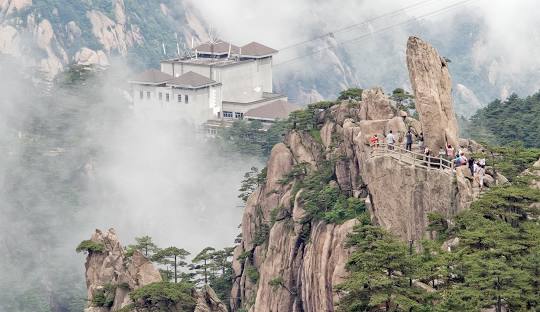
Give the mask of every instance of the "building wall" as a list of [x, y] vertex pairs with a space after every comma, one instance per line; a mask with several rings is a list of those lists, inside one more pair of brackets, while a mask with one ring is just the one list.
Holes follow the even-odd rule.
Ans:
[[259, 59], [257, 60], [258, 66], [258, 75], [262, 85], [263, 91], [264, 92], [274, 93], [273, 92], [273, 86], [272, 63], [272, 57], [266, 57], [268, 58]]
[[[213, 113], [217, 109], [221, 110], [219, 97], [220, 97], [220, 86], [211, 87], [215, 89], [216, 98], [215, 103], [210, 103], [210, 88], [206, 88], [194, 90], [172, 88], [170, 87], [160, 87], [140, 85], [133, 85], [134, 110], [136, 115], [140, 118], [151, 120], [160, 120], [177, 121], [181, 120], [189, 123], [200, 124], [217, 117], [217, 112]], [[150, 99], [147, 98], [147, 91], [152, 93]], [[140, 91], [143, 90], [143, 99], [140, 98]], [[178, 95], [182, 95], [181, 102], [178, 101]], [[188, 97], [188, 103], [184, 102], [186, 94]], [[159, 92], [162, 92], [162, 100], [159, 99]], [[166, 94], [169, 94], [169, 101], [166, 100]]]
[[262, 92], [272, 92], [272, 57], [250, 61], [245, 61], [231, 65], [225, 66], [218, 66], [202, 65], [183, 63], [175, 63], [161, 62], [161, 71], [167, 73], [176, 77], [187, 72], [192, 71], [214, 80], [222, 83], [222, 95], [224, 101], [239, 102], [247, 103], [262, 99]]

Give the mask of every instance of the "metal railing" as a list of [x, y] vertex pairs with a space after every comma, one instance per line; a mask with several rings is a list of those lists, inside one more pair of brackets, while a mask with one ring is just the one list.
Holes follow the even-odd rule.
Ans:
[[450, 172], [454, 172], [454, 162], [440, 157], [430, 156], [408, 150], [399, 146], [385, 143], [370, 144], [371, 149], [370, 153], [371, 157], [380, 156], [389, 156], [403, 163], [427, 169], [449, 170]]

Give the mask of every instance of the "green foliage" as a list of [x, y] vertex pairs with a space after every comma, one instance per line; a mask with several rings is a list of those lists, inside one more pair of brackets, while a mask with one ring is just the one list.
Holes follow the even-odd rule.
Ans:
[[[185, 261], [186, 257], [191, 254], [184, 249], [175, 247], [169, 247], [164, 249], [159, 250], [152, 256], [151, 260], [157, 262], [162, 265], [171, 265], [174, 270], [172, 273], [172, 278], [176, 284], [177, 283], [180, 276], [180, 269], [188, 264]], [[168, 271], [164, 273], [166, 277], [170, 277]]]
[[264, 223], [259, 225], [256, 229], [253, 240], [253, 244], [256, 246], [263, 245], [267, 240], [269, 236], [270, 230], [270, 226]]
[[501, 147], [488, 147], [489, 152], [484, 155], [489, 165], [492, 165], [495, 169], [506, 177], [511, 181], [540, 157], [540, 148], [525, 148], [522, 142], [513, 142], [507, 146]]
[[397, 88], [395, 89], [394, 89], [390, 98], [395, 101], [399, 110], [402, 110], [406, 112], [410, 115], [414, 114], [416, 109], [415, 107], [414, 96], [412, 95], [408, 92], [401, 88]]
[[322, 219], [329, 223], [339, 223], [356, 217], [365, 210], [365, 205], [360, 199], [348, 197], [342, 193], [337, 184], [330, 182], [335, 178], [333, 161], [326, 161], [321, 163], [318, 170], [313, 171], [306, 175], [306, 167], [294, 169], [285, 177], [283, 182], [287, 183], [296, 178], [291, 199], [295, 198], [298, 191], [302, 190], [300, 198], [303, 201], [306, 212], [305, 222], [314, 219]]
[[282, 141], [283, 136], [287, 130], [287, 125], [286, 121], [278, 121], [272, 124], [269, 129], [263, 129], [261, 123], [253, 121], [237, 120], [229, 127], [222, 129], [217, 135], [216, 142], [224, 152], [234, 152], [245, 155], [259, 157], [264, 159], [268, 157], [274, 145]]
[[355, 228], [348, 241], [349, 246], [354, 247], [354, 251], [351, 255], [347, 264], [347, 268], [351, 272], [351, 276], [342, 284], [338, 286], [338, 291], [344, 293], [339, 305], [340, 311], [368, 311], [382, 309], [386, 311], [421, 311], [423, 305], [431, 303], [422, 291], [410, 286], [410, 279], [416, 276], [419, 265], [416, 255], [411, 255], [407, 246], [399, 241], [380, 227], [363, 222]]
[[244, 178], [241, 183], [241, 186], [239, 190], [240, 194], [237, 196], [245, 202], [249, 197], [259, 186], [265, 182], [266, 176], [266, 168], [264, 168], [260, 174], [258, 168], [252, 166], [250, 171], [244, 174]]
[[105, 284], [102, 288], [98, 289], [93, 293], [93, 297], [91, 302], [93, 306], [100, 307], [106, 307], [108, 308], [112, 306], [114, 302], [116, 289], [118, 287], [115, 285], [109, 284]]
[[95, 242], [91, 240], [83, 240], [76, 248], [76, 252], [81, 253], [79, 252], [96, 253], [100, 253], [104, 251], [105, 247], [102, 243]]
[[339, 102], [340, 101], [345, 100], [355, 100], [360, 101], [362, 97], [362, 95], [363, 89], [359, 88], [349, 88], [349, 89], [341, 91], [338, 97]]
[[126, 248], [126, 254], [128, 257], [132, 256], [133, 252], [136, 250], [140, 251], [144, 256], [149, 258], [159, 250], [159, 249], [156, 244], [152, 241], [152, 238], [146, 235], [147, 236], [137, 237], [135, 238], [136, 244], [134, 245], [128, 245]]
[[311, 129], [309, 132], [309, 133], [314, 140], [320, 144], [324, 144], [323, 143], [321, 136], [320, 131], [319, 129]]
[[352, 197], [348, 198], [342, 194], [340, 194], [331, 210], [324, 212], [323, 219], [328, 223], [342, 223], [347, 220], [353, 219], [365, 211], [365, 202], [360, 199]]
[[258, 282], [259, 278], [259, 273], [255, 267], [253, 266], [249, 266], [245, 268], [245, 271], [246, 275], [252, 283], [256, 284]]
[[[421, 242], [422, 248], [410, 256], [406, 246], [380, 228], [371, 225], [367, 216], [360, 218], [360, 225], [356, 227], [348, 242], [354, 249], [347, 266], [352, 275], [338, 288], [343, 295], [340, 306], [341, 311], [369, 311], [373, 310], [396, 311], [479, 311], [486, 308], [505, 309], [512, 311], [537, 311], [540, 307], [540, 225], [538, 221], [540, 209], [533, 204], [540, 202], [540, 190], [531, 188], [530, 183], [533, 177], [525, 178], [515, 178], [513, 183], [491, 188], [472, 204], [469, 209], [459, 214], [449, 222], [440, 212], [427, 215], [430, 223], [428, 229], [438, 233], [438, 240]], [[451, 252], [442, 251], [441, 246], [444, 240], [457, 238], [459, 243], [453, 247]], [[431, 286], [435, 292], [427, 292], [409, 283], [409, 278]]]
[[161, 282], [156, 282], [144, 286], [130, 293], [130, 298], [133, 300], [134, 304], [133, 308], [137, 309], [137, 311], [176, 311], [175, 308], [179, 307], [184, 311], [192, 311], [195, 307], [196, 300], [191, 295], [193, 288], [191, 284], [184, 282], [177, 283]]
[[514, 93], [504, 101], [496, 100], [479, 110], [471, 118], [467, 126], [466, 133], [474, 139], [478, 141], [486, 141], [494, 145], [506, 145], [516, 141], [522, 141], [526, 147], [535, 147], [540, 148], [540, 91], [534, 94], [525, 98], [521, 98]]

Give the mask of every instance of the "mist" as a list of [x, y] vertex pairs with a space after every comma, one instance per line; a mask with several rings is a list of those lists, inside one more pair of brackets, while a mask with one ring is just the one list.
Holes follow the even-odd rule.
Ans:
[[195, 254], [207, 246], [221, 248], [233, 245], [242, 215], [242, 202], [237, 197], [242, 176], [253, 166], [261, 166], [262, 160], [223, 152], [188, 125], [154, 123], [136, 119], [130, 108], [128, 79], [132, 74], [121, 60], [114, 61], [108, 70], [94, 74], [81, 73], [90, 77], [66, 83], [62, 79], [77, 77], [72, 73], [60, 77], [55, 86], [36, 84], [33, 69], [18, 61], [1, 57], [0, 70], [17, 74], [17, 69], [23, 68], [23, 74], [3, 75], [1, 79], [0, 136], [3, 156], [0, 160], [0, 245], [6, 254], [0, 261], [0, 311], [40, 311], [50, 306], [59, 311], [65, 309], [76, 311], [85, 305], [84, 255], [74, 253], [79, 242], [90, 237], [95, 229], [115, 228], [123, 246], [133, 242], [136, 236], [150, 235], [160, 247], [177, 246]]
[[[237, 44], [258, 41], [280, 50], [275, 60], [275, 84], [279, 90], [288, 94], [292, 100], [302, 104], [325, 98], [333, 99], [339, 91], [350, 86], [370, 87], [381, 86], [388, 92], [397, 87], [410, 88], [405, 60], [406, 43], [408, 36], [416, 35], [432, 43], [440, 52], [451, 60], [450, 68], [453, 78], [457, 110], [461, 114], [467, 115], [496, 98], [506, 98], [512, 91], [525, 96], [540, 89], [539, 61], [534, 57], [540, 51], [540, 34], [536, 31], [540, 26], [535, 10], [538, 1], [526, 0], [515, 2], [479, 0], [466, 1], [452, 0], [434, 0], [430, 1], [408, 0], [356, 1], [350, 0], [312, 1], [304, 0], [292, 2], [288, 1], [238, 0], [219, 2], [208, 0], [189, 1], [222, 38]], [[296, 44], [314, 38], [319, 38], [302, 44]], [[321, 83], [321, 74], [326, 78]]]

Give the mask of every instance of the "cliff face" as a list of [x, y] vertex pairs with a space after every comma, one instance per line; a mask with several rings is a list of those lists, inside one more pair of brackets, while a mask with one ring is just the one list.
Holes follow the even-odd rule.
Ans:
[[96, 65], [105, 66], [109, 64], [111, 56], [120, 56], [139, 63], [157, 63], [163, 56], [162, 43], [166, 45], [167, 56], [176, 55], [176, 41], [181, 47], [190, 45], [192, 36], [197, 41], [207, 39], [206, 31], [203, 23], [194, 10], [189, 5], [168, 0], [158, 2], [114, 0], [74, 1], [62, 0], [54, 1], [10, 0], [0, 0], [0, 52], [23, 58], [24, 64], [34, 67], [44, 73], [46, 77], [52, 78], [69, 64]]
[[[294, 129], [287, 134], [283, 142], [275, 146], [268, 161], [266, 182], [248, 198], [242, 222], [242, 241], [235, 251], [233, 266], [236, 277], [231, 296], [233, 311], [244, 308], [250, 311], [333, 311], [338, 300], [335, 288], [347, 275], [345, 265], [350, 252], [345, 245], [347, 236], [357, 222], [354, 218], [341, 222], [324, 221], [310, 214], [303, 194], [306, 190], [290, 174], [298, 171], [299, 166], [305, 166], [308, 172], [324, 171], [327, 164], [331, 164], [331, 180], [327, 183], [330, 188], [338, 188], [343, 195], [364, 201], [374, 223], [384, 227], [402, 239], [417, 241], [430, 235], [426, 232], [428, 212], [438, 212], [448, 217], [466, 208], [479, 192], [466, 166], [453, 170], [421, 166], [388, 153], [376, 153], [368, 144], [368, 138], [377, 133], [380, 137], [392, 130], [402, 147], [408, 126], [433, 137], [435, 143], [437, 133], [450, 138], [454, 131], [441, 106], [441, 101], [423, 103], [424, 107], [419, 109], [420, 121], [402, 115], [380, 89], [366, 90], [361, 102], [344, 102], [326, 109], [315, 110], [315, 130], [310, 131]], [[428, 75], [425, 85], [435, 87], [431, 92], [439, 99], [448, 96], [444, 77]], [[440, 62], [424, 69], [410, 68], [412, 77], [418, 77], [440, 68]], [[425, 121], [435, 115], [442, 121], [437, 124]], [[463, 141], [461, 148], [468, 150], [473, 148], [469, 141]]]

